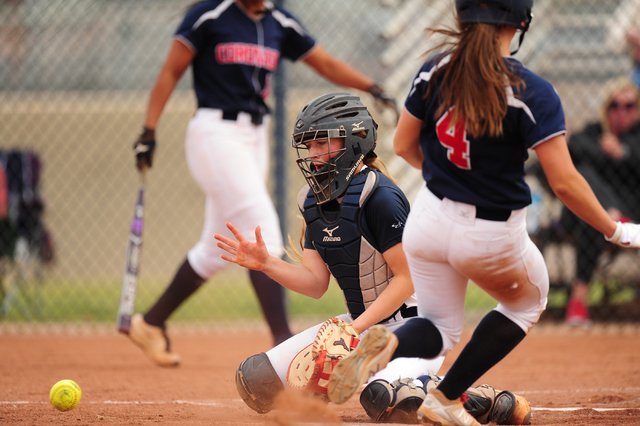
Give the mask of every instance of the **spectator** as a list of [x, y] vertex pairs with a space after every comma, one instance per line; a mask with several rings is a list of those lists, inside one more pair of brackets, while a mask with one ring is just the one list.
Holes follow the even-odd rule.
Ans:
[[631, 77], [638, 88], [640, 87], [640, 0], [623, 0], [619, 5], [607, 25], [607, 42], [609, 46], [613, 51], [618, 52], [625, 48], [633, 62]]
[[[640, 95], [634, 83], [625, 76], [609, 83], [605, 89], [605, 96], [602, 104], [601, 117], [598, 121], [587, 124], [584, 129], [571, 137], [569, 144], [570, 153], [578, 171], [583, 175], [594, 191], [598, 199], [614, 221], [628, 222], [640, 219], [640, 200], [637, 190], [640, 180], [640, 172], [636, 169], [640, 158], [640, 116], [638, 106]], [[599, 233], [564, 206], [561, 218], [561, 223], [564, 229], [572, 234], [577, 243], [577, 274], [572, 286], [572, 293], [566, 309], [566, 322], [571, 325], [588, 325], [590, 321], [587, 305], [589, 287], [598, 259], [606, 244]]]

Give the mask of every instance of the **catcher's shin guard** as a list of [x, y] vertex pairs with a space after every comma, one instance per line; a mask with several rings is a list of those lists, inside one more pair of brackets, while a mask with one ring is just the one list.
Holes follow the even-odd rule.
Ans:
[[530, 424], [531, 414], [531, 409], [529, 404], [524, 397], [516, 395], [509, 391], [499, 391], [487, 384], [483, 384], [477, 387], [468, 389], [466, 393], [469, 397], [464, 404], [465, 409], [479, 422], [484, 424], [491, 422], [500, 425], [526, 425]]
[[360, 402], [368, 416], [375, 422], [408, 423], [415, 423], [416, 417], [416, 413], [426, 395], [424, 388], [420, 386], [411, 378], [401, 378], [390, 383], [383, 379], [377, 379], [368, 384], [362, 392], [360, 396]]
[[252, 409], [257, 412], [262, 414], [267, 413], [272, 410], [274, 400], [278, 394], [285, 390], [282, 383], [265, 353], [259, 353], [248, 358], [241, 363], [236, 372], [236, 386], [239, 394], [245, 403]]

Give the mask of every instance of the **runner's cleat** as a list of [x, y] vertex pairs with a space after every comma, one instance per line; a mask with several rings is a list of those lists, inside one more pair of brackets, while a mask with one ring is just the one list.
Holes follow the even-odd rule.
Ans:
[[384, 326], [378, 325], [370, 328], [366, 333], [356, 348], [351, 353], [341, 360], [336, 365], [330, 377], [328, 387], [328, 396], [331, 402], [341, 404], [347, 401], [371, 376], [385, 367], [390, 360], [398, 344], [398, 338]]
[[454, 400], [450, 400], [438, 389], [430, 390], [417, 413], [418, 420], [428, 424], [433, 424], [441, 426], [480, 426], [480, 424], [466, 411], [460, 398]]
[[169, 352], [170, 346], [169, 341], [164, 330], [160, 327], [154, 326], [146, 323], [142, 315], [139, 313], [133, 316], [131, 320], [131, 325], [129, 333], [130, 339], [143, 350], [145, 354], [151, 361], [157, 365], [165, 367], [171, 367], [179, 365], [181, 361], [179, 354]]

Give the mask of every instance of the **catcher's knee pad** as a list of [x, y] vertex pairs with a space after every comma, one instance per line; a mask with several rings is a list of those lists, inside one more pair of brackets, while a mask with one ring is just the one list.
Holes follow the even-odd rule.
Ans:
[[259, 353], [248, 358], [240, 364], [236, 372], [236, 386], [239, 394], [243, 400], [250, 408], [259, 413], [268, 413], [273, 407], [273, 403], [276, 396], [284, 390], [284, 386], [275, 371], [268, 357], [265, 353]]
[[483, 424], [490, 422], [500, 425], [526, 425], [530, 424], [531, 412], [530, 406], [526, 399], [520, 396], [515, 395], [509, 391], [499, 391], [487, 384], [483, 384], [477, 387], [468, 389], [466, 393], [469, 398], [464, 404], [465, 409], [479, 422]]
[[368, 384], [362, 392], [360, 398], [360, 402], [368, 416], [375, 422], [410, 423], [415, 423], [416, 417], [416, 413], [426, 396], [425, 388], [418, 385], [412, 378], [402, 378], [390, 383], [383, 379], [377, 379]]

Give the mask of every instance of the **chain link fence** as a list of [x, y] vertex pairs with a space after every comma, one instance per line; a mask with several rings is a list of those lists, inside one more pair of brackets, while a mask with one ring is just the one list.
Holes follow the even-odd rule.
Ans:
[[[115, 325], [127, 238], [139, 183], [131, 148], [142, 122], [148, 95], [163, 62], [175, 30], [191, 0], [5, 0], [0, 2], [0, 159], [7, 175], [8, 211], [0, 223], [0, 329], [26, 330], [41, 324]], [[625, 45], [623, 21], [636, 12], [638, 0], [536, 0], [532, 27], [517, 58], [553, 83], [562, 98], [570, 132], [577, 135], [587, 123], [598, 120], [608, 81], [632, 74], [634, 62]], [[324, 1], [298, 0], [283, 2], [326, 50], [371, 76], [402, 102], [430, 44], [424, 27], [450, 22], [454, 2], [447, 0], [328, 0]], [[201, 231], [204, 196], [190, 176], [184, 159], [183, 142], [187, 123], [196, 108], [188, 71], [169, 101], [157, 128], [158, 148], [153, 169], [147, 173], [144, 240], [136, 309], [145, 310], [162, 292], [188, 250], [197, 242]], [[580, 237], [560, 228], [561, 207], [551, 194], [532, 157], [530, 180], [537, 203], [530, 211], [530, 232], [545, 254], [553, 284], [546, 318], [561, 319], [577, 270], [576, 251]], [[191, 328], [242, 322], [261, 324], [261, 314], [245, 270], [232, 266], [212, 279], [171, 318]], [[594, 320], [637, 320], [638, 257], [635, 251], [617, 252], [605, 245], [590, 283], [590, 303]], [[285, 154], [284, 167], [273, 166], [272, 181], [286, 234], [298, 241], [301, 224], [294, 197], [304, 182], [295, 165], [287, 136], [277, 135], [271, 142]], [[302, 64], [281, 63], [285, 83], [283, 124], [287, 132], [298, 110], [313, 97], [338, 89]], [[393, 155], [391, 144], [394, 128], [393, 116], [376, 110], [369, 94], [360, 94], [380, 123], [378, 152], [411, 200], [423, 183], [418, 172]], [[317, 302], [289, 292], [287, 296], [291, 321], [313, 321], [344, 312], [340, 291], [334, 284], [326, 297]], [[470, 310], [491, 310], [492, 300], [472, 286], [467, 302]], [[615, 177], [631, 190], [629, 204], [638, 203], [638, 186], [633, 176]], [[628, 139], [626, 143], [640, 145], [640, 140]], [[636, 151], [629, 145], [627, 156]]]

